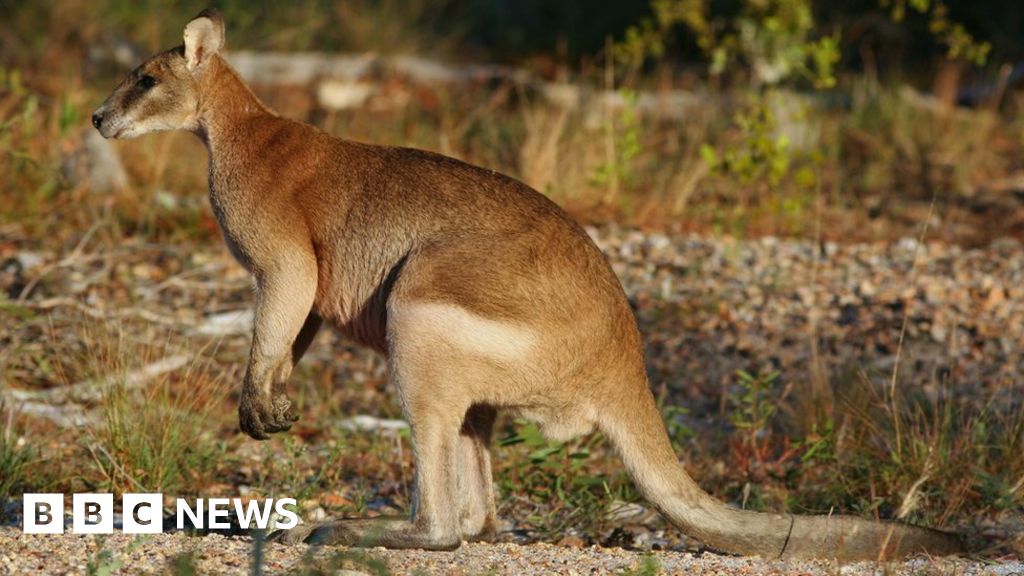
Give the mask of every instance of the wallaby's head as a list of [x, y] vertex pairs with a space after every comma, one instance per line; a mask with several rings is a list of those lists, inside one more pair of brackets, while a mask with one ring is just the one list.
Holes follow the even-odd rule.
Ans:
[[131, 138], [158, 131], [181, 129], [194, 130], [198, 128], [201, 80], [224, 43], [224, 24], [219, 12], [214, 9], [206, 9], [186, 25], [184, 32], [184, 44], [154, 56], [130, 73], [127, 77], [92, 115], [92, 124], [106, 138]]

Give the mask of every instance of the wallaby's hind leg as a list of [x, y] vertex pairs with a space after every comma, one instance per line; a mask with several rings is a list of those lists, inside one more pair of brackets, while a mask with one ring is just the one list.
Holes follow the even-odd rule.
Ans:
[[[462, 417], [469, 406], [460, 407], [458, 395], [446, 395], [444, 391], [452, 389], [452, 384], [438, 383], [434, 378], [443, 377], [447, 371], [411, 362], [398, 365], [392, 362], [392, 375], [401, 399], [405, 415], [411, 426], [415, 465], [415, 491], [411, 521], [388, 519], [343, 519], [305, 527], [301, 526], [281, 535], [281, 540], [287, 543], [307, 542], [311, 544], [446, 550], [457, 548], [461, 542], [459, 501], [456, 492], [460, 452]], [[452, 371], [457, 374], [457, 366], [451, 366]]]
[[428, 419], [421, 415], [412, 429], [416, 470], [415, 497], [411, 520], [378, 518], [366, 519], [338, 519], [314, 525], [301, 526], [280, 534], [279, 541], [289, 544], [304, 542], [317, 545], [337, 545], [367, 547], [382, 546], [393, 549], [412, 548], [435, 550], [449, 550], [457, 548], [461, 542], [457, 502], [454, 490], [456, 483], [453, 473], [457, 465], [459, 444], [458, 425], [436, 418]]
[[490, 455], [490, 440], [497, 410], [489, 406], [477, 405], [468, 410], [460, 435], [460, 465], [457, 477], [458, 495], [460, 499], [460, 514], [461, 534], [466, 541], [490, 540], [494, 536], [497, 524]]

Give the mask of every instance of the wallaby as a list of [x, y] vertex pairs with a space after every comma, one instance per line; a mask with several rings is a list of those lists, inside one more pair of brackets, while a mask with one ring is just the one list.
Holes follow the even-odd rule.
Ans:
[[231, 253], [256, 279], [255, 329], [239, 404], [240, 428], [257, 440], [288, 429], [297, 418], [285, 383], [324, 320], [352, 339], [382, 353], [410, 427], [415, 455], [415, 496], [410, 520], [346, 519], [299, 527], [283, 535], [283, 541], [451, 550], [468, 540], [491, 537], [497, 523], [488, 444], [497, 410], [506, 410], [536, 422], [546, 437], [560, 441], [598, 429], [610, 439], [644, 497], [682, 531], [720, 552], [790, 558], [837, 556], [850, 560], [898, 557], [923, 552], [946, 554], [962, 550], [957, 536], [928, 529], [843, 516], [807, 516], [734, 510], [705, 493], [680, 466], [647, 382], [641, 336], [619, 280], [586, 232], [551, 200], [514, 179], [440, 155], [414, 149], [368, 145], [342, 140], [311, 126], [277, 116], [256, 98], [220, 53], [224, 45], [224, 24], [217, 10], [206, 9], [184, 27], [184, 45], [156, 55], [131, 72], [91, 117], [103, 137], [128, 138], [162, 130], [185, 129], [197, 135], [208, 149], [210, 202]]

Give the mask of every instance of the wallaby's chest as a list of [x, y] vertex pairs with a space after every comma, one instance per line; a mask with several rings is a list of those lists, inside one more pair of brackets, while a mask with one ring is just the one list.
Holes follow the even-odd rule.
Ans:
[[261, 206], [252, 190], [246, 188], [244, 182], [234, 182], [222, 175], [218, 176], [215, 169], [211, 167], [209, 194], [212, 211], [221, 231], [228, 249], [236, 260], [249, 271], [254, 273], [265, 266], [264, 260], [272, 257], [275, 241], [268, 221], [272, 219], [275, 208], [272, 203], [265, 203]]
[[250, 272], [254, 271], [252, 254], [252, 250], [246, 248], [243, 232], [237, 224], [233, 224], [232, 220], [238, 220], [230, 216], [230, 211], [226, 211], [223, 206], [214, 200], [214, 196], [211, 192], [211, 204], [213, 207], [214, 214], [220, 228], [227, 247], [234, 258], [244, 267]]

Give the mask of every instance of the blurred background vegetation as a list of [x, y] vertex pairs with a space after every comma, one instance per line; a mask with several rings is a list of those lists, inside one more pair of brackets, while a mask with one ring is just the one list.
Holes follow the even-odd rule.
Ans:
[[[527, 74], [465, 88], [442, 84], [406, 87], [399, 105], [370, 101], [367, 106], [335, 111], [276, 86], [257, 86], [257, 92], [275, 108], [354, 139], [433, 149], [511, 173], [555, 198], [585, 221], [624, 220], [636, 225], [708, 230], [736, 235], [823, 233], [860, 239], [913, 235], [936, 200], [935, 235], [975, 245], [1024, 230], [1016, 214], [1024, 183], [1019, 151], [1024, 137], [1019, 86], [1024, 70], [1024, 9], [1012, 1], [944, 2], [937, 0], [653, 0], [649, 2], [509, 0], [305, 0], [287, 3], [226, 0], [218, 4], [228, 23], [228, 47], [232, 50], [407, 55], [450, 66], [500, 62]], [[19, 189], [22, 208], [47, 204], [24, 189], [48, 196], [77, 189], [64, 161], [78, 146], [88, 113], [125, 71], [156, 50], [179, 43], [182, 23], [207, 3], [165, 0], [25, 3], [0, 1], [0, 77], [4, 186]], [[147, 159], [129, 157], [128, 189], [150, 194], [158, 189], [183, 198], [202, 193], [201, 155], [146, 170]], [[151, 227], [158, 218], [120, 202], [117, 208]], [[535, 95], [571, 85], [569, 102]], [[11, 206], [13, 215], [31, 219], [34, 215]], [[183, 176], [169, 181], [151, 181], [168, 174]]]
[[[659, 12], [681, 13], [680, 26], [668, 30], [665, 58], [680, 66], [698, 66], [708, 61], [694, 22], [703, 20], [718, 33], [733, 27], [743, 18], [753, 18], [765, 27], [781, 24], [790, 13], [807, 11], [807, 30], [815, 36], [841, 35], [842, 71], [864, 71], [866, 56], [895, 76], [924, 72], [961, 40], [961, 32], [991, 45], [992, 62], [1017, 61], [1024, 55], [1024, 8], [1012, 1], [942, 2], [931, 0], [657, 0], [646, 2], [563, 0], [301, 0], [289, 3], [237, 0], [215, 2], [162, 0], [28, 3], [6, 0], [1, 3], [5, 60], [42, 55], [45, 50], [88, 43], [100, 35], [122, 36], [152, 51], [180, 40], [179, 21], [212, 4], [227, 16], [233, 46], [261, 50], [290, 50], [420, 52], [465, 60], [489, 60], [520, 64], [537, 58], [572, 67], [599, 56], [608, 37], [621, 40], [630, 28], [644, 27], [644, 21], [659, 23]], [[936, 21], [944, 21], [943, 30], [935, 30]]]

